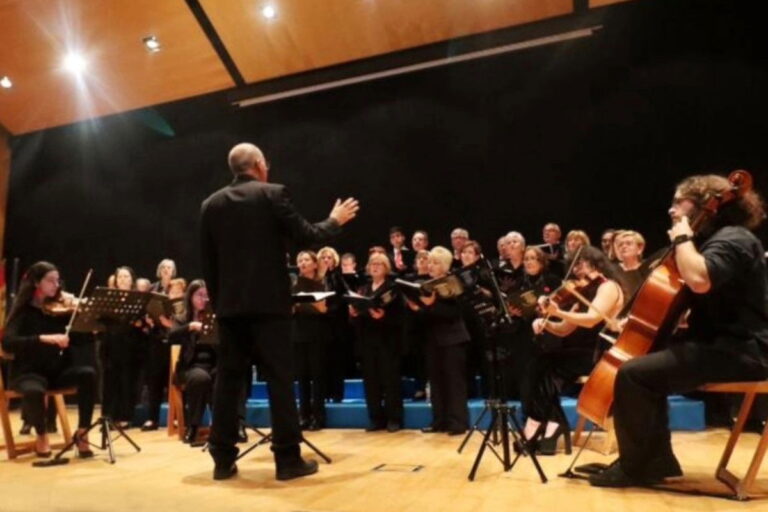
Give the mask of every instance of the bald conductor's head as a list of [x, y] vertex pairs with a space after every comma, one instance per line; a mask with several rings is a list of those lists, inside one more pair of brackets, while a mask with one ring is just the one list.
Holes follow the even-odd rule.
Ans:
[[253, 144], [249, 143], [241, 143], [234, 146], [230, 151], [228, 157], [228, 166], [235, 176], [246, 174], [251, 175], [261, 181], [267, 181], [268, 166], [261, 150]]

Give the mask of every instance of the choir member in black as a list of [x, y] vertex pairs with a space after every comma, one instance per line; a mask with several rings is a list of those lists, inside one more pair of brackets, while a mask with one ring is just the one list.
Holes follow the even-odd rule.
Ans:
[[540, 246], [547, 256], [550, 261], [549, 268], [552, 273], [561, 276], [565, 274], [564, 257], [564, 253], [561, 241], [561, 230], [558, 224], [549, 222], [544, 226], [542, 232], [543, 244]]
[[603, 275], [608, 262], [601, 250], [588, 246], [582, 249], [573, 267], [574, 274], [580, 281], [578, 292], [591, 303], [586, 304], [576, 301], [575, 306], [557, 303], [553, 300], [541, 301], [546, 317], [533, 320], [533, 330], [536, 335], [545, 331], [563, 338], [562, 348], [552, 351], [539, 351], [531, 360], [522, 388], [522, 401], [524, 414], [528, 417], [525, 427], [525, 437], [532, 438], [541, 424], [546, 422], [543, 439], [539, 441], [538, 450], [543, 454], [555, 454], [557, 441], [564, 430], [557, 422], [556, 410], [553, 406], [564, 386], [580, 376], [589, 374], [595, 362], [595, 350], [598, 340], [598, 335], [604, 323], [604, 318], [613, 319], [621, 309], [623, 302], [623, 295], [619, 284]]
[[469, 233], [465, 228], [458, 227], [453, 229], [450, 235], [452, 250], [453, 248], [453, 257], [451, 265], [452, 270], [458, 269], [462, 267], [460, 253], [464, 245], [469, 239]]
[[412, 236], [411, 242], [411, 246], [415, 255], [420, 251], [429, 249], [429, 237], [427, 232], [423, 230], [416, 230]]
[[643, 236], [639, 232], [628, 230], [617, 231], [614, 241], [615, 253], [619, 261], [617, 272], [617, 277], [622, 285], [626, 297], [632, 297], [637, 289], [642, 285], [649, 272], [648, 267], [643, 265], [643, 253], [645, 246], [645, 241]]
[[71, 353], [70, 336], [64, 331], [71, 314], [64, 315], [52, 314], [50, 306], [63, 300], [58, 269], [49, 262], [37, 262], [29, 268], [22, 279], [17, 296], [9, 314], [2, 343], [3, 351], [13, 355], [9, 373], [9, 387], [22, 395], [22, 407], [29, 422], [36, 432], [35, 453], [40, 457], [51, 457], [51, 452], [46, 427], [46, 407], [43, 394], [50, 389], [77, 387], [78, 429], [74, 435], [79, 458], [93, 457], [85, 433], [92, 420], [95, 398], [96, 375], [94, 367], [74, 364]]
[[[426, 384], [427, 380], [425, 360], [425, 341], [426, 337], [423, 316], [405, 307], [404, 312], [405, 335], [404, 360], [404, 374], [414, 379], [415, 383], [414, 400], [424, 400], [426, 396]], [[422, 283], [431, 279], [428, 272], [429, 250], [419, 250], [414, 257], [414, 273], [406, 275], [405, 280], [417, 283]]]
[[497, 279], [502, 292], [506, 292], [512, 290], [516, 290], [519, 286], [524, 274], [523, 256], [526, 246], [525, 238], [519, 232], [511, 231], [505, 237], [505, 247], [504, 252], [505, 258], [504, 262], [497, 267]]
[[357, 275], [357, 263], [355, 255], [352, 253], [344, 253], [341, 257], [341, 271], [342, 275]]
[[[510, 342], [501, 353], [502, 364], [500, 368], [504, 371], [505, 397], [511, 399], [519, 399], [521, 385], [532, 356], [535, 352], [535, 344], [532, 326], [534, 315], [510, 304], [508, 310], [510, 315], [513, 319], [513, 327], [511, 331]], [[515, 293], [525, 293], [531, 290], [537, 298], [552, 293], [560, 284], [559, 279], [547, 270], [549, 261], [545, 253], [538, 247], [532, 246], [525, 249], [523, 258], [524, 274]]]
[[[316, 302], [294, 304], [293, 311], [293, 340], [295, 349], [296, 369], [299, 384], [300, 414], [300, 423], [303, 428], [314, 431], [324, 428], [326, 419], [325, 409], [327, 358], [328, 347], [332, 336], [327, 300]], [[292, 293], [326, 291], [325, 284], [319, 276], [318, 256], [312, 251], [302, 251], [297, 256], [297, 263], [299, 274], [297, 282], [292, 289]]]
[[[425, 324], [427, 369], [430, 384], [433, 419], [431, 425], [422, 429], [423, 433], [446, 432], [451, 435], [461, 435], [468, 427], [467, 393], [466, 384], [466, 351], [469, 335], [463, 320], [460, 306], [455, 299], [442, 299], [434, 294], [420, 298], [418, 303], [408, 302], [409, 307], [413, 310], [422, 312]], [[428, 264], [429, 274], [433, 279], [447, 276], [454, 258], [450, 250], [440, 246], [431, 249]]]
[[[145, 340], [146, 344], [144, 355], [145, 360], [143, 365], [144, 373], [144, 381], [147, 391], [147, 406], [148, 418], [140, 429], [144, 431], [158, 430], [160, 409], [169, 376], [170, 350], [167, 341], [167, 327], [162, 325], [155, 325], [150, 318], [148, 332]], [[162, 294], [168, 295], [171, 281], [177, 276], [177, 268], [175, 262], [170, 259], [164, 259], [158, 264], [156, 274], [158, 280], [150, 286], [149, 291]]]
[[361, 363], [366, 397], [366, 402], [370, 423], [366, 431], [378, 431], [386, 428], [390, 432], [396, 432], [402, 427], [403, 415], [403, 404], [401, 386], [400, 361], [402, 353], [402, 301], [389, 278], [391, 268], [389, 258], [379, 254], [373, 254], [369, 259], [366, 269], [372, 280], [359, 290], [360, 294], [368, 297], [389, 291], [389, 301], [381, 307], [361, 310], [351, 306], [350, 314], [359, 326]]
[[326, 299], [328, 310], [327, 314], [331, 327], [331, 336], [326, 355], [327, 367], [327, 378], [326, 389], [327, 397], [336, 403], [340, 403], [344, 397], [344, 387], [345, 369], [355, 363], [346, 359], [353, 359], [353, 353], [349, 331], [349, 322], [348, 309], [341, 298], [346, 292], [348, 284], [344, 282], [341, 272], [339, 254], [334, 248], [326, 246], [318, 250], [319, 273], [323, 278], [326, 290], [335, 292], [337, 294]]
[[710, 197], [730, 191], [731, 185], [727, 179], [714, 175], [688, 177], [678, 185], [669, 214], [673, 224], [668, 234], [674, 244], [674, 261], [686, 286], [692, 292], [687, 334], [671, 341], [664, 348], [626, 362], [619, 368], [614, 388], [613, 415], [620, 457], [603, 472], [590, 477], [590, 483], [599, 486], [622, 487], [657, 483], [668, 477], [680, 476], [683, 472], [672, 450], [668, 418], [668, 395], [688, 392], [707, 382], [761, 381], [768, 377], [768, 279], [763, 246], [751, 231], [757, 228], [765, 219], [765, 210], [761, 198], [752, 190], [724, 206], [694, 234], [689, 223]]
[[591, 245], [590, 237], [582, 230], [572, 230], [567, 233], [565, 244], [565, 261], [571, 261], [580, 248]]
[[507, 239], [506, 234], [498, 239], [496, 244], [498, 257], [493, 263], [494, 270], [507, 264], [506, 262], [508, 258], [506, 253], [507, 245]]
[[[133, 419], [139, 384], [139, 372], [145, 325], [142, 320], [130, 325], [113, 321], [105, 322], [106, 329], [103, 336], [104, 382], [102, 406], [104, 415], [109, 417], [122, 428], [129, 428]], [[114, 274], [115, 278], [115, 287], [120, 290], [135, 290], [135, 275], [133, 270], [125, 265], [117, 268]]]
[[[467, 352], [467, 386], [469, 396], [474, 396], [478, 393], [484, 397], [488, 397], [489, 369], [485, 355], [488, 344], [488, 338], [489, 334], [482, 318], [477, 314], [471, 301], [461, 301], [462, 311], [465, 324], [470, 335], [470, 341]], [[462, 264], [462, 269], [467, 269], [478, 264], [482, 256], [482, 249], [478, 242], [469, 239], [461, 249], [460, 256]], [[475, 378], [478, 373], [481, 377], [480, 390], [476, 389], [476, 382]]]
[[217, 358], [215, 341], [209, 340], [205, 343], [198, 343], [203, 331], [203, 314], [207, 309], [209, 297], [204, 280], [199, 279], [191, 282], [186, 291], [184, 299], [185, 305], [185, 312], [181, 321], [171, 328], [168, 337], [170, 344], [181, 344], [181, 352], [174, 371], [175, 383], [184, 386], [184, 395], [186, 426], [184, 442], [194, 444], [207, 406], [211, 404], [212, 392], [215, 379]]
[[409, 272], [412, 267], [414, 256], [414, 252], [409, 249], [405, 243], [405, 234], [402, 228], [398, 226], [393, 226], [389, 232], [389, 237], [391, 249], [388, 253], [392, 267], [393, 274], [397, 274], [402, 276]]
[[613, 243], [616, 230], [611, 228], [607, 228], [609, 229], [604, 230], [601, 236], [601, 249], [608, 259], [608, 260], [612, 262], [616, 261], [616, 258]]

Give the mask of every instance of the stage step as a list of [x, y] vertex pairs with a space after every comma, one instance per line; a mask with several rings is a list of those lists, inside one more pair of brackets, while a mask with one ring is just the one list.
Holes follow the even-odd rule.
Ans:
[[[668, 398], [670, 424], [671, 430], [684, 431], [697, 431], [704, 430], [705, 426], [703, 402], [679, 396], [672, 396]], [[368, 426], [367, 409], [363, 398], [349, 398], [340, 403], [330, 403], [326, 404], [327, 428], [364, 428]], [[431, 410], [429, 402], [406, 400], [404, 406], [404, 429], [417, 429], [429, 425], [431, 418]], [[268, 427], [270, 423], [268, 403], [266, 399], [252, 399], [247, 402], [247, 423], [259, 427]], [[563, 396], [561, 403], [571, 426], [575, 426], [577, 420], [576, 399]], [[468, 400], [470, 423], [474, 424], [482, 413], [484, 408], [484, 401], [480, 399]], [[137, 405], [134, 421], [139, 426], [146, 418], [146, 407]], [[167, 419], [167, 404], [163, 404], [161, 411], [161, 425], [165, 426]], [[522, 421], [519, 402], [510, 402], [510, 405], [516, 407], [518, 419]], [[479, 425], [485, 429], [490, 421], [487, 413]], [[209, 422], [209, 414], [206, 414], [205, 423]]]

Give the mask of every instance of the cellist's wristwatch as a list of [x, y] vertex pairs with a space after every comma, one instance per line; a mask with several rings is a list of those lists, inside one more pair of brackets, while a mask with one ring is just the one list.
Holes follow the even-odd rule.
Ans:
[[686, 234], [682, 234], [677, 236], [673, 239], [673, 245], [677, 246], [683, 243], [693, 240], [694, 236]]

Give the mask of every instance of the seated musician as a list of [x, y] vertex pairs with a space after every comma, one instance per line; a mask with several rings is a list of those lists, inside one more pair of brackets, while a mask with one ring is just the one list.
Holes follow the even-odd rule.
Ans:
[[184, 318], [169, 331], [168, 339], [171, 344], [181, 344], [181, 352], [174, 371], [176, 383], [184, 386], [186, 417], [186, 429], [183, 440], [187, 443], [195, 444], [206, 408], [211, 402], [216, 370], [217, 356], [215, 343], [198, 343], [203, 332], [203, 314], [208, 308], [208, 292], [204, 281], [198, 278], [188, 285], [184, 299], [185, 307]]
[[85, 432], [91, 423], [94, 408], [96, 376], [95, 369], [90, 366], [77, 366], [73, 364], [69, 336], [66, 332], [66, 326], [71, 314], [55, 314], [51, 305], [59, 302], [62, 294], [58, 269], [51, 263], [41, 261], [32, 265], [24, 275], [8, 319], [2, 345], [4, 351], [14, 355], [10, 368], [10, 388], [22, 395], [22, 407], [29, 422], [36, 431], [35, 453], [40, 457], [51, 457], [51, 451], [46, 429], [46, 416], [44, 394], [47, 390], [71, 387], [77, 387], [78, 415], [78, 429], [74, 435], [79, 458], [93, 457]]
[[546, 422], [543, 439], [539, 440], [538, 447], [541, 454], [550, 455], [555, 454], [558, 437], [566, 431], [557, 421], [555, 404], [564, 385], [572, 382], [581, 375], [589, 374], [595, 361], [595, 349], [597, 345], [599, 332], [602, 328], [606, 318], [615, 318], [624, 303], [620, 286], [604, 274], [607, 264], [605, 256], [600, 249], [590, 246], [584, 246], [573, 266], [573, 272], [578, 280], [583, 281], [576, 292], [590, 303], [586, 304], [574, 297], [571, 306], [551, 300], [542, 303], [547, 317], [534, 320], [532, 325], [534, 333], [538, 334], [546, 331], [562, 339], [562, 347], [552, 351], [541, 351], [533, 357], [527, 369], [521, 388], [523, 410], [528, 419], [525, 428], [525, 436], [531, 440], [541, 424]]
[[704, 383], [716, 382], [762, 380], [768, 378], [768, 286], [763, 246], [751, 232], [765, 219], [764, 205], [756, 192], [750, 191], [722, 207], [694, 233], [691, 227], [691, 219], [696, 218], [710, 197], [731, 190], [730, 181], [718, 175], [688, 177], [678, 185], [669, 211], [673, 224], [668, 233], [674, 244], [674, 259], [680, 274], [692, 294], [687, 337], [671, 343], [664, 349], [627, 361], [619, 369], [614, 388], [615, 395], [613, 404], [614, 422], [619, 448], [619, 458], [603, 472], [590, 477], [590, 483], [597, 486], [620, 487], [651, 484], [683, 474], [672, 450], [667, 407], [667, 395], [691, 391]]
[[637, 289], [641, 286], [648, 274], [648, 267], [642, 265], [643, 261], [643, 253], [645, 246], [645, 239], [640, 233], [630, 230], [622, 230], [616, 232], [613, 243], [619, 263], [617, 271], [618, 277], [622, 285], [626, 297], [631, 297]]

